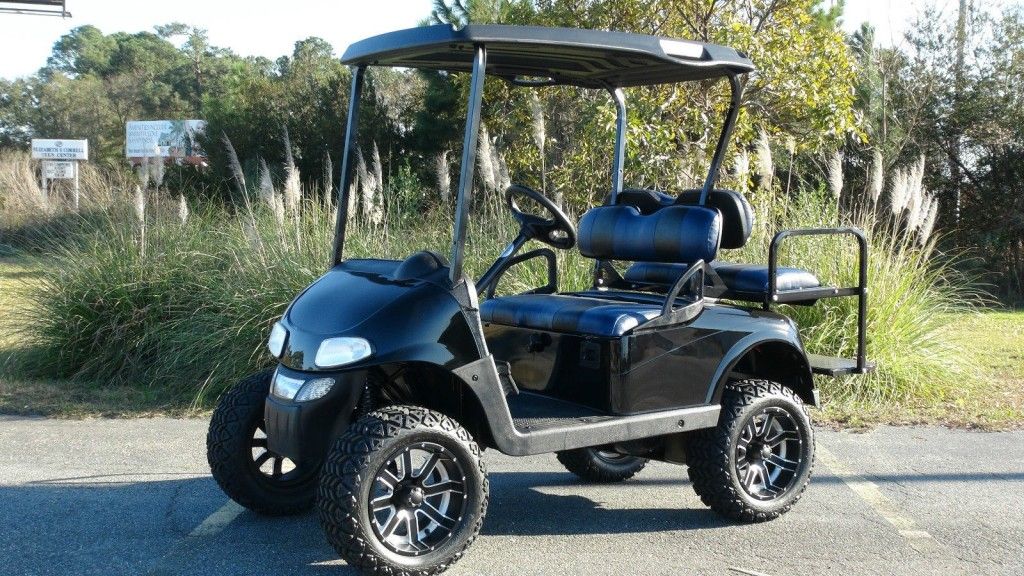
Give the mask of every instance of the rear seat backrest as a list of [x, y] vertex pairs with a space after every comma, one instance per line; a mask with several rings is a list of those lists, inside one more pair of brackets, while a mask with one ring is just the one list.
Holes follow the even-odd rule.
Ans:
[[578, 241], [580, 252], [590, 258], [652, 262], [692, 263], [698, 260], [709, 262], [716, 258], [722, 236], [722, 216], [719, 210], [705, 207], [676, 205], [666, 207], [648, 215], [642, 215], [637, 207], [624, 205], [594, 207], [584, 214], [579, 224]]
[[[705, 206], [719, 210], [722, 214], [723, 224], [721, 248], [726, 249], [736, 249], [741, 248], [745, 245], [751, 234], [754, 221], [754, 215], [751, 205], [739, 192], [728, 190], [715, 189], [710, 191]], [[684, 190], [675, 200], [675, 205], [695, 206], [699, 205], [701, 190]]]

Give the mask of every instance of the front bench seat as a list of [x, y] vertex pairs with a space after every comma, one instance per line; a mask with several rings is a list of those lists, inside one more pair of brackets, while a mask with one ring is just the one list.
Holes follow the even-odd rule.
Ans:
[[481, 320], [485, 322], [555, 332], [574, 333], [607, 337], [618, 337], [661, 314], [661, 306], [627, 303], [572, 295], [524, 294], [493, 298], [482, 303], [480, 307]]
[[[649, 262], [681, 262], [712, 261], [717, 254], [721, 239], [722, 216], [718, 210], [697, 206], [671, 206], [645, 216], [635, 206], [615, 205], [593, 208], [583, 215], [579, 224], [578, 241], [580, 252], [586, 257], [602, 259], [641, 260]], [[661, 314], [663, 306], [648, 303], [616, 301], [586, 296], [538, 294], [524, 294], [489, 299], [480, 305], [481, 321], [540, 330], [610, 337], [621, 336]]]

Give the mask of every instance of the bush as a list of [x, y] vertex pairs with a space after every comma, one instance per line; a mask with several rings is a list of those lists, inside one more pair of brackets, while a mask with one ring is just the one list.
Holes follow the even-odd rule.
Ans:
[[[21, 339], [38, 351], [24, 364], [32, 373], [80, 381], [156, 387], [196, 406], [208, 406], [225, 386], [270, 362], [262, 347], [270, 324], [281, 315], [288, 302], [327, 267], [334, 219], [331, 208], [311, 199], [283, 212], [275, 200], [254, 202], [234, 211], [218, 205], [192, 205], [186, 223], [179, 220], [178, 200], [154, 195], [146, 201], [143, 220], [123, 201], [99, 217], [79, 218], [78, 242], [58, 246], [44, 269], [44, 278], [31, 294]], [[948, 342], [944, 335], [951, 313], [969, 310], [979, 296], [953, 268], [956, 259], [935, 251], [934, 241], [923, 242], [871, 209], [856, 210], [854, 216], [840, 217], [835, 201], [825, 193], [804, 191], [788, 202], [757, 198], [762, 219], [739, 260], [763, 263], [772, 232], [787, 227], [857, 224], [869, 232], [871, 257], [868, 354], [880, 367], [872, 376], [823, 381], [828, 398], [850, 403], [934, 401], [960, 394], [977, 369], [971, 351]], [[400, 258], [419, 248], [449, 253], [452, 225], [450, 214], [432, 212], [376, 225], [352, 220], [345, 255]], [[856, 299], [824, 300], [814, 307], [793, 307], [784, 311], [797, 319], [810, 352], [853, 357], [856, 343]], [[824, 281], [847, 285], [855, 284], [855, 250], [850, 242], [795, 239], [782, 254], [781, 262], [816, 271]], [[508, 215], [480, 213], [471, 218], [467, 270], [479, 276], [515, 231]], [[587, 287], [593, 264], [574, 251], [560, 255], [560, 285], [563, 290]], [[521, 291], [545, 283], [544, 267], [540, 265], [520, 267], [503, 282], [502, 293]]]
[[[792, 228], [851, 226], [863, 229], [869, 240], [867, 356], [879, 369], [868, 376], [818, 380], [828, 400], [868, 405], [884, 402], [943, 401], [966, 392], [963, 387], [976, 380], [979, 369], [976, 353], [949, 340], [950, 323], [960, 314], [971, 312], [986, 299], [973, 280], [959, 271], [962, 257], [937, 250], [937, 238], [926, 238], [906, 229], [901, 220], [877, 212], [873, 206], [860, 207], [841, 213], [834, 198], [825, 192], [804, 191], [788, 202], [771, 206], [763, 202], [757, 213], [767, 215], [744, 250], [743, 259], [750, 262], [766, 262], [769, 242], [776, 230]], [[813, 306], [785, 306], [782, 311], [797, 320], [805, 346], [812, 353], [855, 358], [857, 345], [857, 298], [824, 299]], [[852, 237], [804, 237], [787, 239], [780, 252], [780, 266], [793, 266], [813, 271], [825, 285], [857, 286], [857, 247]]]

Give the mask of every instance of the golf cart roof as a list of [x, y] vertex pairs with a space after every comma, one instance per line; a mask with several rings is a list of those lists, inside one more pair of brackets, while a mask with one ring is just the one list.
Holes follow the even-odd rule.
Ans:
[[485, 45], [487, 52], [487, 73], [528, 85], [565, 84], [595, 88], [639, 86], [708, 79], [750, 72], [755, 68], [750, 60], [734, 49], [718, 45], [629, 33], [548, 27], [496, 25], [470, 25], [458, 30], [446, 24], [400, 30], [365, 39], [349, 46], [341, 60], [346, 64], [360, 66], [384, 66], [468, 72], [472, 70], [475, 45]]

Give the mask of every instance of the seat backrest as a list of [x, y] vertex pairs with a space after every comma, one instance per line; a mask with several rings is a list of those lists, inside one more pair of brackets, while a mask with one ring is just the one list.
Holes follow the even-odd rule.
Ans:
[[594, 207], [584, 214], [579, 223], [578, 232], [578, 247], [584, 256], [601, 259], [655, 262], [690, 263], [700, 260], [709, 262], [715, 259], [721, 241], [722, 231], [722, 214], [716, 209], [698, 206], [669, 206], [644, 216], [636, 206], [620, 205]]
[[[743, 248], [751, 234], [754, 221], [753, 208], [740, 192], [721, 189], [714, 189], [709, 192], [706, 206], [717, 209], [722, 213], [722, 232], [721, 249]], [[625, 189], [618, 195], [617, 204], [636, 206], [641, 214], [648, 215], [672, 205], [682, 205], [695, 206], [699, 205], [701, 189], [686, 189], [676, 197], [665, 192], [649, 189]]]
[[[748, 201], [739, 192], [728, 190], [715, 189], [710, 191], [707, 199], [706, 206], [717, 209], [721, 212], [723, 221], [721, 248], [726, 249], [734, 249], [741, 248], [745, 245], [751, 234], [754, 221], [753, 209]], [[675, 200], [675, 205], [697, 206], [700, 200], [701, 190], [697, 189], [683, 191]]]

